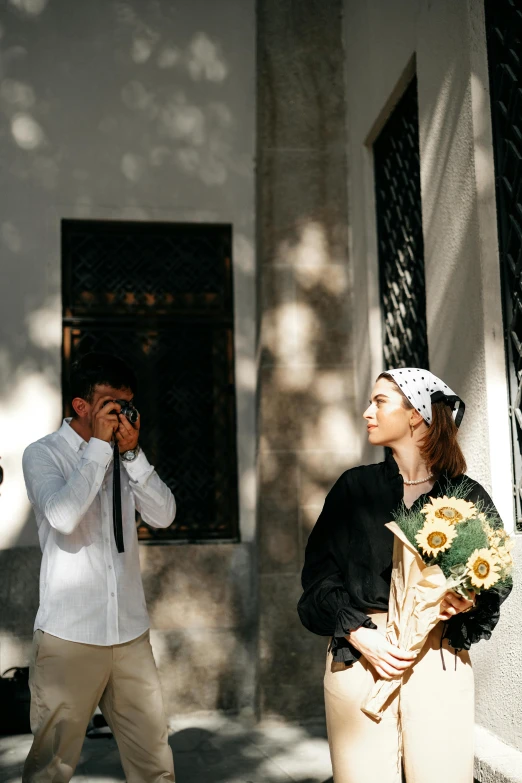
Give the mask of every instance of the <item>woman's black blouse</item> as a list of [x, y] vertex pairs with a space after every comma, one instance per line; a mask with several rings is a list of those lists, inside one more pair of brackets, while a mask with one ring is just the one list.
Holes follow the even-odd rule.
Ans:
[[[394, 536], [385, 526], [403, 500], [404, 484], [396, 462], [390, 454], [383, 463], [353, 468], [343, 473], [328, 494], [322, 511], [308, 539], [302, 576], [303, 594], [297, 606], [302, 625], [315, 634], [332, 637], [332, 649], [335, 661], [351, 665], [361, 654], [351, 646], [345, 637], [360, 626], [376, 628], [367, 613], [388, 610]], [[454, 616], [447, 622], [444, 635], [455, 649], [469, 649], [472, 643], [489, 638], [499, 619], [500, 605], [510, 592], [509, 588], [493, 588], [477, 596], [476, 607], [471, 611]], [[466, 498], [470, 502], [482, 501], [486, 511], [497, 513], [490, 497], [481, 485], [466, 476], [451, 479], [452, 486], [466, 479], [472, 487]], [[431, 491], [421, 496], [415, 503], [425, 504], [429, 497], [440, 497], [447, 493], [448, 477], [442, 477], [434, 485]]]

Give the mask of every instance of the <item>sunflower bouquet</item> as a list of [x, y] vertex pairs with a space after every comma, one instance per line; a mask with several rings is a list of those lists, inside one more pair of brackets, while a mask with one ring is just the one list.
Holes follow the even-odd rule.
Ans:
[[[513, 542], [504, 529], [497, 515], [484, 513], [481, 502], [474, 504], [457, 495], [456, 491], [452, 497], [433, 498], [420, 510], [408, 512], [403, 506], [395, 517], [395, 523], [419, 553], [427, 567], [438, 565], [447, 579], [454, 583], [450, 588], [467, 599], [472, 592], [479, 593], [501, 583], [509, 582], [513, 565], [512, 554]], [[462, 495], [462, 486], [458, 488]]]
[[[455, 486], [448, 485], [446, 496], [432, 499], [422, 507], [416, 504], [409, 510], [403, 504], [394, 516], [394, 521], [386, 525], [395, 535], [387, 633], [388, 640], [406, 650], [420, 651], [428, 636], [439, 620], [441, 602], [447, 592], [452, 590], [468, 599], [485, 591], [511, 584], [513, 542], [503, 528], [501, 520], [496, 514], [485, 510], [482, 502], [471, 503], [465, 499], [471, 488], [467, 481]], [[389, 699], [401, 685], [401, 680], [378, 680], [361, 709], [379, 721]]]

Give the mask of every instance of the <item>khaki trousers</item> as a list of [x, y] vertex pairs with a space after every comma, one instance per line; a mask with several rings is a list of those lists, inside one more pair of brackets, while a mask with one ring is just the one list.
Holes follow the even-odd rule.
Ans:
[[88, 723], [98, 704], [117, 741], [127, 783], [158, 783], [162, 781], [174, 781], [173, 758], [168, 742], [168, 734], [159, 680], [150, 644], [148, 631], [137, 639], [116, 646], [98, 646], [67, 641], [38, 630], [34, 634], [30, 677], [31, 699], [31, 728], [34, 735], [33, 743], [25, 764], [22, 779], [23, 783], [69, 783], [79, 759]]
[[[400, 690], [387, 707], [379, 724], [359, 709], [378, 676], [363, 657], [350, 668], [334, 663], [329, 653], [324, 681], [327, 727], [335, 783], [402, 783], [399, 761], [401, 736], [406, 783], [472, 783], [474, 758], [473, 734], [474, 724], [474, 681], [469, 655], [465, 650], [455, 656], [455, 651], [443, 641], [444, 671], [440, 650], [442, 625], [440, 622], [431, 633], [420, 655], [404, 679]], [[383, 613], [370, 615], [381, 632], [385, 633], [387, 615]]]

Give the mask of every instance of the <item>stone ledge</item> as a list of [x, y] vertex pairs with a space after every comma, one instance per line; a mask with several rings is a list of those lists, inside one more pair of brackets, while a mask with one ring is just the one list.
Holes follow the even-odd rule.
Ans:
[[475, 776], [477, 783], [522, 783], [522, 752], [518, 751], [505, 743], [482, 726], [475, 726], [475, 745], [476, 749], [475, 760]]

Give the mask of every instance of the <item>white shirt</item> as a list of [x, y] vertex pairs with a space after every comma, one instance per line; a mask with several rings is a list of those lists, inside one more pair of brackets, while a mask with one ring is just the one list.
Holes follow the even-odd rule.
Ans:
[[40, 603], [34, 627], [66, 640], [97, 645], [112, 645], [126, 642], [138, 637], [148, 629], [149, 621], [141, 578], [135, 517], [135, 507], [150, 526], [161, 528], [169, 527], [175, 517], [176, 507], [172, 492], [162, 481], [141, 450], [134, 462], [121, 461], [122, 520], [125, 552], [118, 554], [114, 540], [112, 504], [113, 457], [111, 444], [93, 437], [87, 444], [69, 425], [70, 419], [66, 419], [59, 430], [28, 446], [23, 455], [23, 469], [28, 496], [35, 512], [41, 548], [43, 553], [40, 576]]

